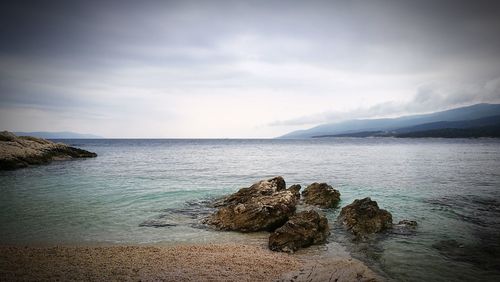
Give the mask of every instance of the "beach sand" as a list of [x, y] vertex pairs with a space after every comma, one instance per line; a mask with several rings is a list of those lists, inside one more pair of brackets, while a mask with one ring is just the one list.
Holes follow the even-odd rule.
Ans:
[[241, 244], [204, 244], [200, 245], [152, 246], [97, 246], [87, 247], [79, 246], [34, 247], [0, 246], [0, 281], [32, 280], [41, 281], [53, 280], [120, 281], [310, 281], [380, 281], [377, 275], [357, 260], [343, 258], [323, 260], [307, 260], [299, 256], [273, 252], [264, 247]]

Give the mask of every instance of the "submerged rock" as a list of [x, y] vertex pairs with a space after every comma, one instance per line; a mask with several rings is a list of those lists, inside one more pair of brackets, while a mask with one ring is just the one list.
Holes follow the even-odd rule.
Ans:
[[312, 183], [301, 193], [304, 198], [304, 202], [311, 205], [315, 205], [324, 208], [332, 208], [337, 206], [340, 200], [340, 192], [334, 189], [326, 183]]
[[326, 217], [313, 210], [305, 211], [298, 213], [293, 216], [282, 226], [274, 231], [270, 236], [268, 245], [270, 249], [274, 251], [293, 252], [301, 248], [316, 244], [324, 243], [329, 235], [329, 230], [328, 221]]
[[205, 219], [204, 223], [212, 225], [221, 230], [229, 230], [245, 232], [262, 231], [272, 231], [285, 223], [290, 216], [294, 214], [298, 200], [296, 196], [296, 186], [292, 189], [286, 189], [286, 185], [284, 179], [279, 176], [266, 180], [260, 181], [247, 188], [242, 188], [237, 192], [217, 202], [214, 206], [219, 208], [216, 212]]
[[157, 228], [162, 227], [170, 227], [177, 226], [177, 224], [167, 220], [159, 219], [151, 219], [143, 222], [138, 225], [140, 227], [153, 227]]
[[368, 197], [363, 199], [357, 199], [352, 203], [342, 208], [341, 212], [338, 219], [351, 233], [358, 237], [362, 237], [369, 234], [379, 232], [392, 227], [392, 215], [387, 211], [379, 208], [377, 202], [372, 200]]
[[162, 227], [170, 227], [182, 225], [200, 229], [207, 229], [206, 225], [200, 223], [201, 220], [210, 214], [214, 212], [214, 208], [209, 205], [213, 203], [213, 199], [199, 199], [195, 200], [190, 200], [185, 202], [182, 206], [162, 209], [158, 215], [153, 218], [148, 219], [138, 225], [141, 227], [153, 227], [157, 228]]
[[97, 154], [88, 151], [73, 147], [60, 143], [55, 143], [44, 139], [27, 136], [21, 136], [19, 137], [10, 132], [4, 131], [0, 133], [0, 170], [11, 170], [26, 167], [29, 165], [42, 164], [47, 163], [53, 160], [57, 160], [77, 158], [85, 158], [96, 157]]
[[453, 239], [447, 239], [438, 242], [432, 245], [434, 248], [438, 250], [441, 254], [456, 260], [462, 260], [470, 255], [470, 248], [465, 248], [465, 245]]
[[[498, 243], [498, 234], [488, 232], [474, 238], [477, 240], [467, 240], [459, 241], [452, 239], [445, 239], [437, 242], [432, 245], [441, 255], [449, 259], [459, 262], [465, 262], [473, 265], [481, 269], [491, 271], [491, 270], [496, 271], [500, 268], [500, 247]], [[486, 238], [482, 236], [488, 236]]]
[[397, 225], [401, 225], [403, 226], [416, 228], [418, 224], [417, 223], [416, 221], [408, 220], [404, 219], [406, 220], [403, 220], [399, 221]]
[[415, 233], [416, 233], [417, 225], [418, 225], [416, 221], [408, 220], [405, 219], [400, 221], [392, 226], [392, 233], [402, 235], [411, 235]]

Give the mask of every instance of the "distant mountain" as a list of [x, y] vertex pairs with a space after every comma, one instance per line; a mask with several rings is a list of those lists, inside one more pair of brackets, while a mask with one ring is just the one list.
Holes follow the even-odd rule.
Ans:
[[47, 139], [95, 139], [104, 138], [102, 137], [97, 135], [89, 134], [85, 134], [70, 132], [16, 132], [14, 133], [18, 136], [32, 136]]
[[457, 121], [444, 121], [429, 123], [422, 124], [410, 127], [400, 128], [394, 131], [395, 133], [400, 134], [414, 132], [433, 130], [449, 128], [459, 129], [468, 128], [480, 127], [491, 126], [495, 125], [500, 124], [500, 115], [496, 115], [478, 119]]
[[[390, 132], [407, 128], [409, 131], [439, 129], [444, 127], [431, 123], [450, 122], [455, 122], [466, 123], [467, 121], [476, 120], [489, 117], [500, 116], [500, 104], [478, 104], [470, 106], [464, 107], [428, 114], [405, 116], [397, 118], [371, 119], [364, 119], [350, 120], [342, 122], [325, 124], [304, 130], [295, 131], [282, 136], [279, 138], [304, 138], [334, 136], [353, 136], [357, 134], [360, 137], [374, 136], [374, 133], [381, 132]], [[410, 130], [409, 127], [418, 127]], [[480, 126], [480, 122], [475, 125]], [[419, 125], [422, 128], [418, 129]]]
[[415, 137], [413, 138], [430, 137], [457, 138], [478, 137], [500, 137], [500, 116], [494, 116], [473, 120], [457, 121], [448, 122], [446, 121], [422, 124], [415, 126], [402, 128], [389, 131], [365, 131], [350, 133], [327, 135], [313, 136], [313, 138], [338, 137], [397, 137], [404, 138]]
[[395, 137], [404, 138], [426, 138], [430, 137], [449, 138], [472, 138], [485, 137], [500, 138], [500, 124], [496, 124], [496, 125], [476, 127], [464, 128], [447, 128], [428, 130], [412, 132], [402, 133], [396, 134]]

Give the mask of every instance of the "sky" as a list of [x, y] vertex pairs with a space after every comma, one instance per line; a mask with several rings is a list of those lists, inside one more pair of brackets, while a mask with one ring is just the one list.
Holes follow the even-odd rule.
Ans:
[[365, 1], [126, 1], [2, 1], [0, 12], [0, 129], [15, 131], [70, 131], [116, 138], [258, 138], [275, 137], [294, 130], [307, 128], [320, 124], [356, 118], [394, 117], [408, 114], [425, 113], [484, 102], [500, 103], [500, 1], [421, 0]]

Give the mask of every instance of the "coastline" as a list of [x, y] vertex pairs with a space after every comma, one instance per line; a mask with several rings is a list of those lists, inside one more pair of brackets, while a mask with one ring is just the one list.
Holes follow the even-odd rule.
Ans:
[[[237, 243], [266, 245], [269, 233], [220, 232], [199, 224], [199, 219], [212, 210], [204, 207], [213, 199], [224, 196], [268, 173], [278, 169], [286, 171], [290, 182], [306, 185], [318, 179], [334, 183], [342, 193], [342, 206], [364, 196], [372, 196], [379, 201], [381, 207], [393, 212], [395, 219], [415, 219], [419, 224], [415, 232], [383, 234], [365, 242], [351, 242], [347, 232], [338, 224], [332, 224], [332, 233], [326, 246], [307, 248], [336, 257], [339, 253], [334, 246], [336, 241], [353, 257], [360, 260], [378, 274], [391, 280], [430, 281], [437, 279], [454, 280], [498, 280], [496, 228], [499, 210], [490, 208], [496, 206], [495, 189], [500, 186], [495, 171], [499, 153], [498, 141], [486, 140], [437, 141], [376, 140], [358, 139], [343, 143], [325, 140], [314, 145], [309, 141], [244, 141], [243, 145], [235, 141], [129, 141], [125, 140], [99, 141], [80, 141], [74, 144], [97, 151], [101, 156], [91, 160], [54, 162], [50, 165], [36, 166], [16, 171], [4, 171], [0, 172], [4, 187], [4, 196], [0, 201], [4, 211], [1, 218], [2, 226], [0, 245], [52, 246], [57, 245], [74, 246], [141, 245], [148, 244]], [[328, 221], [337, 221], [340, 210], [327, 210]], [[210, 151], [206, 159], [199, 160], [194, 156]], [[267, 157], [264, 162], [260, 156], [248, 161], [247, 154]], [[397, 172], [413, 170], [420, 173], [402, 174]], [[234, 163], [243, 164], [234, 171]], [[178, 165], [182, 170], [168, 170]], [[465, 228], [470, 228], [470, 233], [460, 232]], [[384, 159], [383, 165], [371, 168]], [[307, 208], [299, 205], [298, 212]], [[467, 165], [474, 158], [474, 166]], [[430, 178], [420, 178], [427, 173]], [[142, 224], [152, 221], [152, 226]], [[469, 194], [473, 187], [475, 195]]]
[[198, 244], [150, 245], [62, 246], [0, 246], [0, 281], [23, 280], [81, 280], [100, 281], [104, 280], [187, 281], [347, 281], [383, 281], [380, 277], [358, 260], [342, 256], [332, 258], [316, 257], [305, 254], [290, 254], [271, 251], [262, 246], [240, 243], [202, 243]]

